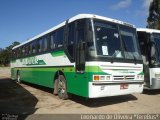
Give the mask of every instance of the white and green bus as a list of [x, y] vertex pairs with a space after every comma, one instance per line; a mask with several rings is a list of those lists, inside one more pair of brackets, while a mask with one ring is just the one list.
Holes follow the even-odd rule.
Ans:
[[68, 98], [69, 94], [73, 94], [84, 97], [89, 98], [97, 98], [101, 97], [122, 95], [134, 93], [141, 93], [143, 90], [144, 77], [143, 70], [143, 64], [141, 56], [137, 38], [136, 29], [133, 25], [117, 20], [96, 15], [88, 14], [79, 14], [69, 19], [45, 32], [36, 36], [21, 44], [13, 48], [12, 52], [11, 71], [11, 77], [19, 82], [20, 81], [25, 81], [31, 83], [40, 85], [51, 88], [54, 88], [54, 94], [58, 94], [59, 98], [64, 99]]
[[139, 40], [139, 42], [141, 50], [142, 56], [144, 67], [144, 75], [145, 81], [144, 88], [147, 89], [160, 89], [160, 30], [151, 29], [143, 28], [138, 28], [137, 31], [138, 36]]

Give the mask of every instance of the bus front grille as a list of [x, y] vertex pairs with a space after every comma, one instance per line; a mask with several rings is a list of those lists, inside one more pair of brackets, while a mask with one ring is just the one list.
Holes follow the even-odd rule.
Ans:
[[113, 80], [134, 80], [135, 76], [134, 75], [130, 76], [126, 75], [127, 76], [113, 76]]

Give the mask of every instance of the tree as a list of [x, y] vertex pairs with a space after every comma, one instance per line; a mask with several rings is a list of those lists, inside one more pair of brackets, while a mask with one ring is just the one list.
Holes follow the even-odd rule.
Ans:
[[14, 42], [9, 46], [5, 48], [8, 50], [12, 50], [13, 47], [19, 45], [20, 43], [16, 41]]
[[0, 53], [1, 53], [3, 49], [1, 47], [0, 49]]
[[160, 0], [153, 0], [153, 1], [150, 5], [149, 11], [149, 15], [147, 19], [147, 24], [148, 22], [147, 27], [147, 28], [158, 29], [160, 30]]
[[14, 42], [9, 46], [4, 49], [1, 50], [0, 55], [0, 65], [2, 65], [6, 66], [10, 63], [11, 57], [12, 48], [15, 46], [20, 44], [20, 43], [16, 41]]

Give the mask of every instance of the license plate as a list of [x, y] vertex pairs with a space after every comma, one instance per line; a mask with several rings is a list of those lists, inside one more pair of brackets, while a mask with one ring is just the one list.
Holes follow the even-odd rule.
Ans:
[[128, 84], [121, 84], [120, 87], [120, 89], [128, 89]]

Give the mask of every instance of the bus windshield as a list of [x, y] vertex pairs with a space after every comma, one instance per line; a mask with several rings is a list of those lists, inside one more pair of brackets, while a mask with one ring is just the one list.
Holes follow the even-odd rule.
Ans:
[[136, 30], [133, 28], [116, 24], [115, 23], [103, 22], [96, 21], [94, 22], [95, 30], [95, 39], [97, 54], [98, 56], [109, 57], [119, 58], [126, 59], [132, 59], [141, 60], [141, 58], [139, 50], [137, 46], [137, 41]]
[[122, 41], [124, 52], [125, 58], [128, 59], [139, 59], [137, 60], [141, 59], [141, 57], [138, 47], [137, 42], [137, 38], [135, 29], [125, 26], [120, 26], [120, 33]]
[[155, 58], [156, 56], [156, 62], [160, 63], [160, 34], [154, 33], [153, 34], [154, 41], [155, 45], [156, 55]]

